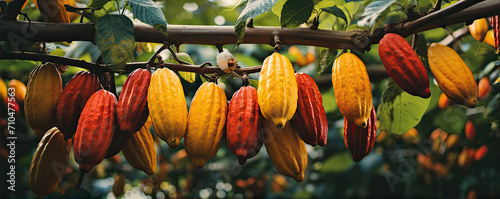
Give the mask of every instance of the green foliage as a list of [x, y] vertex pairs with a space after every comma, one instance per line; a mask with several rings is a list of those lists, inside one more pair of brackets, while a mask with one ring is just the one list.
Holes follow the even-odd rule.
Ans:
[[112, 0], [92, 0], [92, 1], [88, 7], [92, 8], [96, 10], [99, 10], [103, 8], [105, 4], [109, 2], [110, 1]]
[[242, 42], [244, 37], [244, 32], [246, 25], [248, 19], [251, 19], [256, 17], [263, 13], [264, 13], [270, 10], [277, 1], [278, 0], [248, 0], [248, 2], [238, 18], [236, 22], [235, 28], [235, 32], [237, 36], [238, 40], [238, 44]]
[[315, 62], [316, 62], [317, 77], [325, 71], [328, 67], [332, 66], [336, 58], [340, 55], [341, 51], [335, 50], [336, 49], [331, 49], [316, 47], [315, 49], [315, 53], [317, 57]]
[[112, 14], [100, 17], [96, 24], [96, 34], [95, 41], [97, 46], [101, 52], [104, 62], [111, 65], [117, 69], [122, 69], [125, 65], [125, 64], [131, 60], [135, 44], [134, 29], [132, 21], [127, 17], [123, 15], [110, 15]]
[[322, 12], [323, 11], [333, 15], [342, 19], [346, 22], [348, 22], [347, 18], [343, 11], [339, 8], [335, 6], [331, 6], [333, 7], [321, 8]]
[[[191, 72], [179, 71], [179, 75], [188, 82], [191, 83], [193, 83], [194, 82], [196, 77], [196, 73]], [[176, 56], [181, 60], [189, 63], [193, 65], [194, 65], [194, 63], [191, 58], [187, 53], [176, 53]], [[172, 56], [169, 61], [171, 63], [178, 63]]]
[[456, 107], [447, 107], [447, 108], [439, 112], [439, 114], [435, 116], [434, 124], [449, 133], [462, 133], [467, 118], [466, 117], [465, 112], [462, 108]]
[[281, 26], [287, 28], [292, 28], [296, 27], [305, 22], [309, 19], [312, 13], [314, 5], [314, 2], [311, 0], [288, 0], [283, 6], [283, 8], [281, 12], [281, 16], [280, 20], [281, 22]]
[[345, 151], [345, 152], [338, 153], [330, 157], [324, 161], [323, 166], [318, 170], [322, 173], [336, 173], [343, 172], [351, 167], [354, 163], [349, 153], [350, 152]]
[[380, 21], [379, 19], [384, 18], [388, 13], [387, 11], [389, 8], [396, 0], [375, 0], [366, 7], [362, 16], [363, 18], [357, 23], [361, 26], [373, 28], [374, 27], [376, 23]]
[[151, 0], [129, 0], [130, 7], [132, 12], [136, 18], [143, 22], [156, 28], [167, 34], [167, 22], [163, 13], [159, 7]]

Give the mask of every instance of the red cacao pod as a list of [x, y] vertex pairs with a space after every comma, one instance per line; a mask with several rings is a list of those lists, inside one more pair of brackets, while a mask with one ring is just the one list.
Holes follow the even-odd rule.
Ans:
[[87, 172], [91, 170], [93, 166], [101, 162], [104, 158], [112, 140], [113, 134], [116, 128], [115, 118], [117, 101], [115, 96], [108, 91], [101, 89], [90, 97], [84, 107], [78, 122], [78, 126], [74, 138], [74, 156], [82, 172]]
[[467, 121], [465, 125], [465, 134], [468, 140], [472, 141], [476, 138], [475, 137], [476, 134], [474, 125], [471, 121]]
[[483, 100], [487, 98], [489, 95], [492, 89], [492, 86], [491, 88], [490, 83], [488, 77], [482, 77], [478, 84], [479, 93], [478, 94], [478, 98], [479, 100]]
[[259, 138], [261, 130], [261, 118], [257, 97], [257, 90], [250, 86], [243, 86], [234, 94], [229, 104], [227, 120], [227, 143], [229, 148], [238, 158], [240, 164], [243, 165], [247, 159], [254, 157], [259, 151], [263, 143]]
[[344, 118], [344, 141], [346, 146], [351, 154], [352, 159], [357, 162], [362, 160], [365, 156], [369, 154], [373, 147], [376, 136], [376, 123], [377, 123], [375, 110], [373, 107], [371, 113], [366, 129], [358, 126]]
[[129, 76], [125, 82], [121, 93], [118, 101], [116, 113], [117, 113], [117, 122], [121, 132], [124, 133], [131, 134], [136, 132], [143, 127], [147, 120], [149, 113], [147, 99], [147, 93], [151, 77], [151, 73], [145, 69], [135, 69]]
[[490, 17], [490, 23], [492, 27], [495, 42], [495, 46], [494, 46], [498, 53], [500, 45], [500, 24], [499, 15], [495, 15]]
[[60, 131], [64, 134], [65, 139], [68, 139], [72, 137], [76, 131], [80, 115], [87, 101], [91, 96], [93, 94], [99, 90], [99, 80], [93, 73], [84, 71], [80, 71], [72, 77], [72, 79], [68, 82], [64, 88], [62, 93], [58, 100], [57, 105], [57, 126]]
[[297, 73], [296, 76], [298, 88], [298, 95], [297, 110], [292, 122], [291, 122], [297, 130], [301, 138], [304, 142], [313, 146], [319, 145], [321, 146], [325, 146], [327, 141], [328, 125], [326, 116], [323, 105], [321, 94], [314, 80], [308, 75], [304, 73]]
[[423, 64], [408, 42], [402, 37], [396, 34], [388, 33], [379, 41], [379, 55], [389, 75], [400, 88], [412, 95], [419, 96], [423, 98], [427, 98], [430, 97], [431, 93], [429, 89], [429, 80], [427, 72]]
[[114, 156], [119, 153], [128, 141], [132, 134], [130, 133], [126, 133], [122, 132], [117, 123], [115, 121], [115, 125], [116, 127], [113, 133], [111, 142], [106, 152], [105, 158], [110, 158]]

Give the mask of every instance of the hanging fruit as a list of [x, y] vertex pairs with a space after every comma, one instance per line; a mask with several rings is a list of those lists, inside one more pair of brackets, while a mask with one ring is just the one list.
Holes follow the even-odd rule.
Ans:
[[376, 109], [372, 108], [370, 117], [367, 123], [367, 128], [362, 128], [356, 125], [344, 117], [344, 142], [346, 146], [351, 154], [352, 159], [357, 162], [362, 160], [365, 156], [369, 154], [373, 148], [376, 137], [376, 124], [377, 122], [375, 110]]
[[138, 131], [145, 123], [149, 115], [147, 99], [147, 93], [151, 78], [151, 74], [148, 70], [144, 69], [135, 69], [129, 76], [125, 82], [117, 105], [117, 119], [118, 125], [122, 133], [127, 134], [132, 134]]
[[482, 77], [478, 84], [478, 98], [479, 100], [483, 100], [487, 98], [489, 95], [492, 89], [492, 86], [491, 88], [490, 83], [488, 77]]
[[500, 44], [500, 24], [499, 15], [495, 15], [490, 17], [490, 23], [492, 27], [495, 44], [494, 46], [496, 50], [497, 54], [499, 52]]
[[132, 134], [125, 146], [123, 147], [122, 152], [124, 156], [131, 165], [135, 168], [143, 171], [149, 175], [154, 175], [156, 168], [157, 160], [157, 156], [153, 137], [150, 130], [152, 123], [151, 119], [148, 119], [142, 128], [136, 133]]
[[472, 37], [476, 40], [480, 42], [482, 42], [484, 39], [488, 30], [488, 23], [485, 17], [480, 19], [476, 19], [472, 24], [468, 26], [469, 31]]

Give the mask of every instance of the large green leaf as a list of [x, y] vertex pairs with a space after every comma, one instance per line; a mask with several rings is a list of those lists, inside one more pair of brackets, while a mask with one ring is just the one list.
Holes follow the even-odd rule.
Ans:
[[288, 1], [286, 0], [278, 0], [272, 8], [271, 11], [272, 9], [273, 14], [274, 14], [279, 17], [281, 17], [281, 12], [285, 3]]
[[[195, 81], [196, 73], [183, 71], [178, 71], [179, 75], [188, 82], [191, 83], [192, 83]], [[191, 58], [187, 53], [176, 53], [176, 56], [181, 60], [189, 63], [193, 65], [194, 65], [194, 63]], [[172, 56], [169, 61], [171, 63], [178, 63]]]
[[333, 15], [342, 19], [347, 23], [348, 21], [346, 16], [343, 11], [339, 8], [335, 6], [331, 6], [333, 7], [321, 8], [322, 12], [323, 11]]
[[126, 63], [131, 60], [133, 55], [133, 51], [135, 46], [134, 27], [132, 21], [127, 17], [123, 15], [113, 15], [109, 14], [99, 18], [96, 24], [96, 29], [95, 42], [97, 46], [101, 52], [104, 62], [111, 65], [116, 69], [123, 69]]
[[241, 13], [238, 18], [236, 22], [235, 29], [235, 35], [236, 33], [238, 39], [237, 44], [241, 43], [243, 41], [245, 28], [246, 26], [247, 19], [255, 18], [256, 17], [263, 13], [269, 11], [278, 0], [249, 0], [246, 5], [246, 6]]
[[288, 0], [284, 5], [281, 14], [280, 22], [282, 27], [291, 28], [297, 27], [301, 24], [306, 22], [310, 17], [312, 13], [314, 5], [314, 2], [311, 0]]
[[92, 1], [89, 7], [95, 9], [95, 10], [99, 10], [102, 9], [105, 4], [111, 0], [92, 0]]
[[145, 23], [154, 27], [159, 30], [160, 30], [166, 34], [167, 34], [166, 29], [167, 31], [167, 22], [165, 17], [162, 11], [156, 4], [156, 3], [151, 0], [129, 0], [130, 7], [132, 12], [136, 18]]
[[325, 160], [322, 166], [319, 170], [320, 172], [325, 173], [338, 173], [343, 172], [351, 167], [354, 163], [348, 151], [347, 150], [344, 152], [338, 153], [332, 156]]
[[383, 93], [382, 97], [382, 101], [378, 109], [377, 113], [378, 119], [380, 123], [380, 129], [388, 131], [392, 133], [400, 135], [406, 133], [410, 129], [414, 127], [418, 124], [425, 112], [430, 101], [430, 98], [425, 99], [420, 97], [411, 95], [407, 93], [400, 88], [390, 79], [386, 88]]
[[397, 0], [375, 0], [366, 7], [362, 16], [363, 18], [359, 21], [358, 22], [358, 26], [365, 27], [373, 27], [377, 22], [379, 17], [382, 18], [386, 16], [382, 16], [381, 16], [383, 12], [384, 14], [385, 15], [389, 13], [385, 11]]
[[448, 108], [442, 110], [438, 115], [436, 115], [434, 122], [435, 125], [441, 128], [445, 131], [449, 133], [461, 133], [466, 121], [466, 116], [465, 111], [458, 107], [446, 107]]
[[318, 76], [322, 73], [330, 66], [332, 66], [334, 61], [338, 55], [339, 55], [337, 50], [333, 49], [321, 48], [317, 47], [315, 49], [317, 57], [316, 60], [316, 64], [317, 76]]

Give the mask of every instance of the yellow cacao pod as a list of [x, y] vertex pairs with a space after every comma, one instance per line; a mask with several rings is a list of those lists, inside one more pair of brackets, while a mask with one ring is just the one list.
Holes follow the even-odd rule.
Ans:
[[458, 104], [462, 104], [468, 107], [477, 107], [478, 88], [477, 84], [471, 71], [465, 63], [454, 50], [446, 46], [434, 42], [428, 50], [428, 57], [430, 68], [439, 86], [449, 99]]
[[480, 19], [477, 19], [470, 25], [468, 27], [470, 33], [473, 38], [480, 42], [482, 42], [484, 39], [488, 30], [488, 23], [485, 17]]
[[0, 78], [0, 103], [5, 103], [8, 97], [7, 86], [4, 81], [4, 80]]
[[150, 129], [152, 123], [149, 117], [144, 126], [136, 133], [132, 134], [125, 146], [121, 149], [124, 156], [131, 165], [135, 168], [144, 171], [147, 175], [152, 175], [155, 173], [157, 161], [156, 163], [156, 151], [153, 137], [149, 129]]
[[260, 74], [258, 86], [258, 102], [262, 115], [268, 120], [272, 121], [275, 126], [282, 129], [293, 116], [297, 108], [298, 92], [296, 79], [293, 67], [288, 58], [278, 53], [274, 53], [265, 59]]
[[284, 128], [280, 129], [275, 127], [270, 121], [265, 120], [263, 125], [263, 137], [267, 152], [273, 163], [279, 172], [284, 175], [291, 177], [300, 183], [305, 179], [304, 173], [308, 160], [307, 153], [304, 142], [301, 139], [296, 129], [289, 123], [286, 124]]
[[223, 89], [214, 83], [205, 81], [197, 91], [191, 103], [188, 119], [188, 126], [184, 144], [187, 153], [196, 168], [202, 168], [206, 162], [215, 156], [220, 146], [224, 132], [227, 110], [227, 101], [225, 93]]
[[42, 137], [46, 131], [55, 126], [57, 122], [56, 117], [56, 112], [57, 102], [62, 92], [62, 81], [59, 73], [56, 68], [56, 65], [51, 63], [47, 63], [38, 66], [33, 70], [27, 85], [27, 92], [24, 105], [25, 111], [25, 117], [27, 122], [34, 131], [35, 135]]
[[66, 170], [68, 160], [71, 147], [71, 139], [64, 140], [64, 135], [55, 127], [47, 131], [39, 143], [37, 148], [33, 156], [29, 172], [29, 180], [31, 189], [35, 196], [43, 197], [55, 191]]
[[337, 105], [342, 114], [350, 121], [355, 123], [356, 125], [364, 128], [367, 126], [367, 122], [370, 116], [373, 105], [372, 100], [371, 84], [364, 63], [355, 55], [351, 53], [344, 53], [335, 60], [332, 69], [332, 82]]
[[188, 120], [187, 119], [188, 114], [186, 102], [182, 85], [178, 76], [172, 71], [166, 68], [162, 68], [153, 73], [148, 90], [148, 96], [147, 98], [150, 115], [156, 134], [172, 148], [177, 148], [179, 145], [186, 132]]

